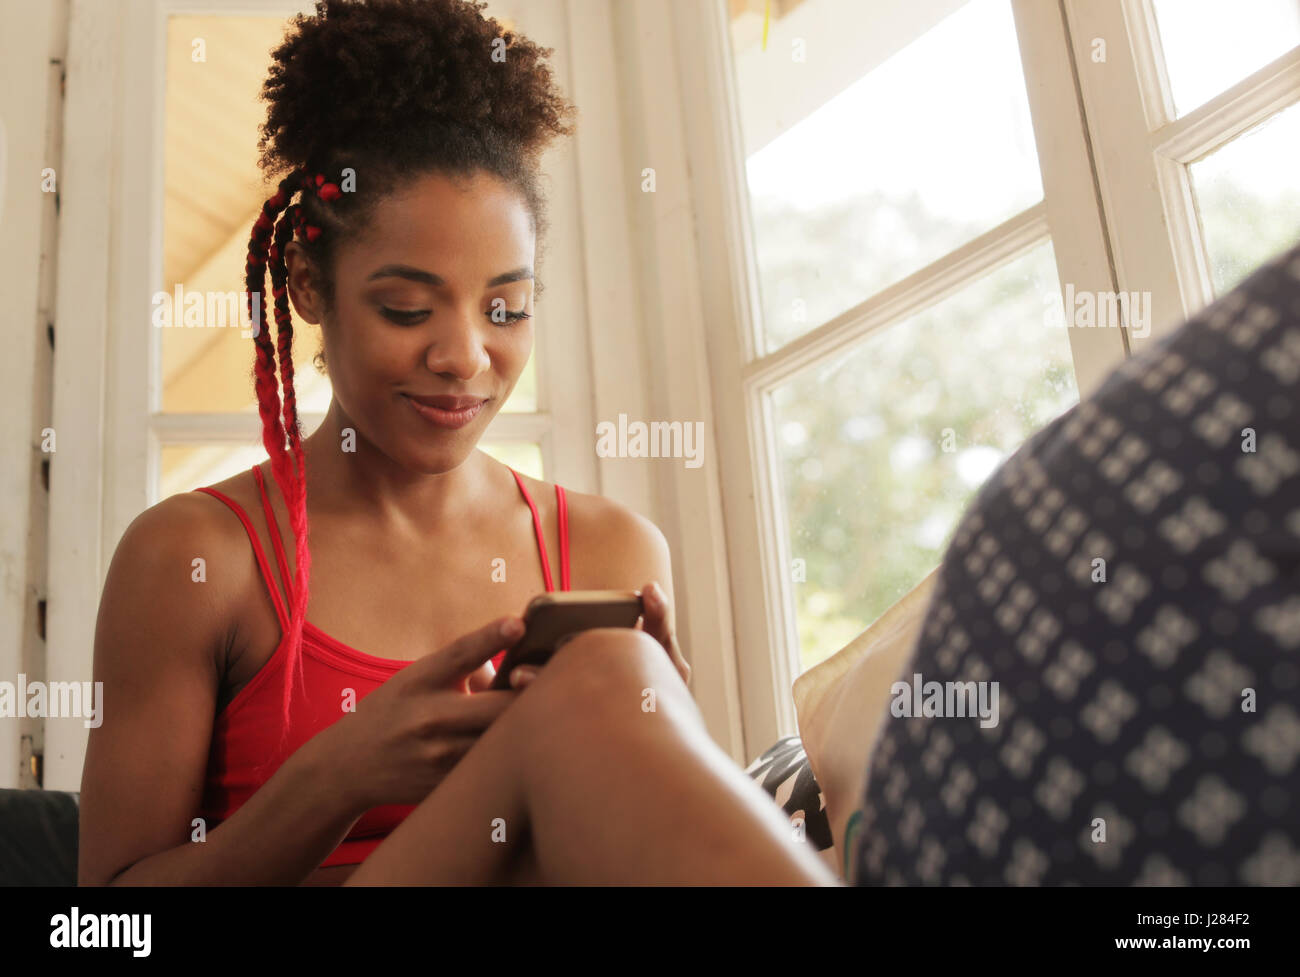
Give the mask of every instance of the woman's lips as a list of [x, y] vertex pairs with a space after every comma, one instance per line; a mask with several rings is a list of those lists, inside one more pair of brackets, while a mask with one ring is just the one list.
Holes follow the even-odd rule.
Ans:
[[416, 413], [429, 423], [442, 428], [455, 429], [465, 426], [472, 421], [487, 401], [470, 398], [433, 397], [416, 400], [413, 395], [402, 394]]

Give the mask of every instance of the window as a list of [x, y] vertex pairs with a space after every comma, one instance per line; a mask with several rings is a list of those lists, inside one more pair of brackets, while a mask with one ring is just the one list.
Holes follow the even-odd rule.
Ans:
[[[795, 730], [790, 688], [795, 676], [857, 636], [936, 562], [956, 517], [994, 465], [1132, 354], [1146, 348], [1300, 234], [1300, 173], [1293, 165], [1300, 136], [1300, 31], [1295, 0], [1248, 0], [1227, 6], [1198, 0], [874, 0], [718, 0], [684, 32], [683, 74], [694, 95], [684, 101], [697, 155], [692, 164], [710, 345], [745, 736], [756, 744]], [[1088, 293], [1117, 310], [1106, 328], [1047, 328], [1068, 297]]]
[[1228, 6], [1197, 0], [1110, 0], [1084, 4], [1073, 0], [1068, 5], [1076, 39], [1106, 38], [1109, 64], [1091, 62], [1080, 48], [1080, 86], [1097, 155], [1097, 177], [1108, 214], [1118, 277], [1124, 289], [1152, 292], [1161, 322], [1170, 327], [1238, 283], [1252, 269], [1300, 239], [1300, 172], [1294, 164], [1300, 139], [1300, 6], [1293, 0], [1243, 0]]
[[[1247, 90], [1285, 70], [1287, 55], [1300, 45], [1300, 5], [1293, 0], [1243, 0], [1230, 10], [1199, 0], [1179, 2], [1156, 0], [1154, 7], [1158, 29], [1158, 47], [1149, 56], [1164, 63], [1172, 112], [1180, 119], [1221, 96], [1220, 123], [1206, 126], [1207, 136], [1217, 147], [1193, 161], [1190, 154], [1173, 155], [1174, 163], [1189, 163], [1188, 173], [1202, 231], [1204, 249], [1215, 295], [1224, 293], [1272, 255], [1300, 240], [1300, 184], [1294, 160], [1300, 159], [1300, 107], [1293, 105], [1264, 118], [1244, 133], [1234, 136], [1230, 117], [1240, 124]], [[1147, 100], [1160, 103], [1165, 92], [1153, 85]], [[1243, 89], [1239, 84], [1263, 69], [1264, 75]]]
[[1186, 114], [1300, 44], [1300, 6], [1293, 0], [1235, 0], [1229, 7], [1216, 0], [1153, 0], [1169, 93], [1178, 116]]
[[[1045, 326], [1044, 312], [1061, 294], [1010, 0], [867, 5], [845, 0], [806, 0], [769, 26], [767, 45], [746, 28], [745, 9], [736, 8], [731, 34], [760, 307], [748, 369], [764, 440], [774, 445], [776, 534], [797, 624], [797, 673], [827, 658], [858, 634], [934, 568], [961, 513], [980, 484], [1024, 439], [1078, 400], [1068, 334]], [[838, 51], [832, 32], [866, 44], [865, 52]]]
[[[844, 78], [820, 78], [814, 66], [756, 46], [735, 55], [743, 123], [758, 132], [745, 140], [746, 172], [763, 300], [763, 346], [773, 351], [1042, 200], [1042, 190], [1009, 4], [977, 2], [958, 8], [905, 47], [837, 91]], [[797, 106], [772, 99], [772, 64], [781, 72], [799, 76], [777, 90], [804, 93]], [[859, 4], [811, 5], [825, 22], [841, 24]], [[805, 92], [819, 88], [827, 100], [813, 107]], [[960, 146], [981, 146], [978, 154], [963, 154]]]
[[1272, 255], [1292, 245], [1300, 236], [1300, 180], [1296, 176], [1296, 161], [1300, 159], [1300, 106], [1293, 105], [1189, 167], [1215, 293], [1224, 294]]
[[864, 341], [776, 388], [771, 395], [785, 510], [794, 562], [802, 668], [810, 667], [847, 644], [937, 565], [956, 521], [986, 477], [1030, 435], [1078, 399], [1065, 331], [1042, 328], [1042, 295], [1057, 288], [1052, 246], [1046, 242], [940, 302], [890, 326], [875, 330]]

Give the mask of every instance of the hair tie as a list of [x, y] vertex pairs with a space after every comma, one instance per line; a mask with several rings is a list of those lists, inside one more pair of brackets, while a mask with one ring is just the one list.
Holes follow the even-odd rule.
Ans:
[[300, 204], [294, 204], [289, 210], [291, 222], [296, 236], [304, 237], [309, 243], [313, 243], [318, 239], [322, 232], [321, 228], [306, 223]]
[[[341, 197], [342, 191], [338, 185], [327, 180], [326, 175], [319, 173], [312, 175], [304, 171], [301, 179], [302, 193], [314, 192], [320, 200], [330, 202]], [[295, 205], [294, 218], [295, 233], [305, 237], [308, 242], [315, 242], [322, 233], [321, 228], [305, 223], [300, 212], [299, 205]]]

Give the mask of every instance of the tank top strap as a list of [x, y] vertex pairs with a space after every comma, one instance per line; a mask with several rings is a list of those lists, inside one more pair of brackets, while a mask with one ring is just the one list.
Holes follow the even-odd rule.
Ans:
[[243, 508], [227, 495], [212, 487], [201, 487], [194, 490], [208, 494], [221, 501], [235, 513], [242, 523], [251, 542], [254, 554], [264, 581], [271, 597], [277, 617], [283, 631], [287, 631], [289, 626], [289, 618], [274, 579], [264, 551], [252, 522]]
[[543, 528], [538, 510], [519, 473], [512, 468], [510, 469], [519, 489], [531, 512], [547, 592], [554, 592], [554, 586]]
[[565, 491], [558, 483], [555, 487], [556, 493], [560, 541], [559, 539], [561, 566], [561, 591], [570, 591], [569, 532], [568, 534], [567, 499]]
[[289, 572], [287, 560], [278, 525], [266, 488], [260, 465], [254, 465], [252, 469], [262, 501], [264, 513], [284, 588], [287, 600], [292, 604], [293, 596], [293, 579]]

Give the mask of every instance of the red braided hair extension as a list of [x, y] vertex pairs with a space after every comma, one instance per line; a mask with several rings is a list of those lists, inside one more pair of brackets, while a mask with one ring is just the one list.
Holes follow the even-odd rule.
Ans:
[[[291, 527], [295, 538], [295, 573], [290, 588], [290, 629], [287, 637], [289, 657], [283, 690], [281, 744], [288, 733], [292, 692], [295, 677], [301, 678], [301, 643], [309, 592], [310, 560], [306, 506], [305, 465], [296, 402], [292, 356], [292, 320], [287, 293], [288, 273], [283, 251], [296, 230], [312, 242], [322, 233], [319, 228], [304, 224], [300, 205], [287, 203], [297, 189], [316, 191], [323, 199], [335, 199], [338, 188], [319, 177], [313, 182], [301, 168], [285, 177], [258, 217], [252, 230], [246, 267], [250, 314], [253, 307], [252, 292], [258, 292], [265, 312], [265, 272], [269, 263], [277, 338], [273, 348], [268, 333], [255, 322], [255, 388], [263, 429], [263, 439], [275, 478], [288, 507]], [[276, 359], [284, 394], [282, 407], [276, 379]], [[328, 197], [319, 188], [332, 187], [336, 193]]]
[[289, 589], [289, 657], [284, 687], [282, 736], [287, 733], [291, 695], [294, 681], [301, 680], [301, 643], [309, 594], [310, 555], [307, 526], [305, 468], [293, 381], [292, 342], [292, 320], [287, 293], [287, 268], [283, 251], [291, 238], [299, 206], [295, 204], [289, 207], [276, 225], [273, 241], [268, 253], [277, 339], [277, 349], [283, 398], [284, 429], [287, 435], [288, 448], [272, 459], [272, 468], [285, 499], [295, 543], [295, 562], [294, 581], [285, 583]]
[[[274, 459], [283, 448], [285, 437], [280, 418], [281, 406], [275, 380], [275, 353], [265, 329], [265, 269], [269, 245], [276, 217], [286, 206], [294, 191], [292, 187], [296, 177], [292, 174], [281, 181], [276, 193], [264, 204], [252, 230], [246, 263], [247, 298], [256, 351], [255, 372], [255, 388], [263, 429], [263, 440], [269, 456]], [[254, 292], [258, 297], [258, 308], [254, 307]]]

